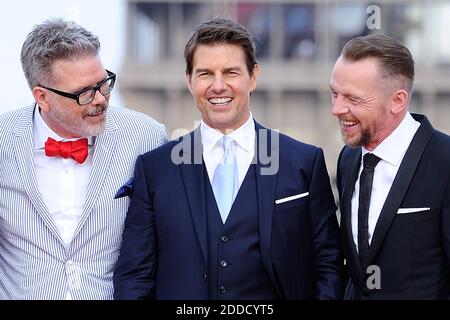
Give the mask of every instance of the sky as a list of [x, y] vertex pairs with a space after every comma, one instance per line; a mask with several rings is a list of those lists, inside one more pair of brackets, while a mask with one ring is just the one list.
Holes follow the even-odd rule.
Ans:
[[[124, 52], [125, 32], [126, 1], [122, 0], [42, 0], [38, 1], [20, 0], [1, 2], [0, 37], [1, 41], [0, 58], [0, 69], [2, 73], [0, 79], [0, 113], [20, 108], [29, 105], [34, 101], [24, 76], [20, 62], [20, 53], [22, 45], [27, 35], [35, 25], [40, 23], [49, 18], [56, 17], [62, 17], [66, 19], [75, 21], [99, 37], [101, 44], [101, 50], [100, 54], [104, 67], [117, 73], [120, 68]], [[115, 105], [121, 104], [121, 99], [118, 94], [118, 90], [114, 90], [110, 102]], [[120, 85], [120, 75], [117, 83]]]

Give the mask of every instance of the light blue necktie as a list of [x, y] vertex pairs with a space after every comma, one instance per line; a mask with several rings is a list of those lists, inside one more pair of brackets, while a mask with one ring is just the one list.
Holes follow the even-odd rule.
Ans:
[[212, 186], [217, 205], [223, 222], [224, 224], [226, 220], [231, 208], [238, 189], [237, 172], [237, 165], [235, 157], [232, 150], [233, 140], [227, 136], [223, 136], [222, 140], [224, 152], [222, 160], [217, 166], [215, 170], [212, 182]]

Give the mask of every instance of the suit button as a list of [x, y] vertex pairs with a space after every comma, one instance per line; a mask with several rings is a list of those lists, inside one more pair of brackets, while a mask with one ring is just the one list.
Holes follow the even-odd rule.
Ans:
[[207, 274], [205, 273], [204, 272], [202, 276], [204, 281], [206, 282], [207, 280]]
[[224, 260], [221, 260], [220, 264], [223, 268], [227, 267], [228, 263]]
[[227, 291], [225, 287], [224, 286], [220, 286], [219, 288], [219, 292], [222, 294], [225, 294]]
[[221, 241], [224, 243], [228, 242], [229, 238], [225, 235], [224, 234], [221, 238]]

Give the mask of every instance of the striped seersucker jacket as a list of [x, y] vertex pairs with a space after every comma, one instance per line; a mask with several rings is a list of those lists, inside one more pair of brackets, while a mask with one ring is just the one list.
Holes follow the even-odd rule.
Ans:
[[69, 289], [73, 299], [113, 299], [113, 271], [119, 252], [125, 216], [129, 205], [129, 197], [114, 199], [115, 193], [133, 174], [136, 157], [166, 142], [167, 138], [165, 127], [146, 115], [123, 108], [109, 107], [107, 113], [106, 130], [96, 138], [93, 160], [83, 212], [71, 243], [66, 247], [37, 187], [33, 156], [32, 122], [34, 105], [0, 115], [0, 299], [64, 299]]

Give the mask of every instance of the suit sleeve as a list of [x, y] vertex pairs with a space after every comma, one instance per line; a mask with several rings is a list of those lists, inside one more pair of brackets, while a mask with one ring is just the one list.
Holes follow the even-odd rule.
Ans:
[[[450, 272], [450, 182], [449, 180], [447, 187], [446, 193], [446, 198], [444, 201], [444, 203], [442, 211], [442, 224], [441, 224], [443, 239], [444, 247], [447, 259], [447, 266], [448, 270], [447, 274], [449, 274]], [[448, 300], [450, 300], [450, 292], [447, 297]]]
[[166, 127], [162, 124], [160, 125], [160, 129], [159, 131], [160, 133], [158, 137], [158, 144], [156, 145], [160, 146], [168, 142], [168, 139]]
[[313, 169], [310, 187], [310, 206], [313, 230], [313, 250], [314, 248], [316, 299], [341, 299], [343, 294], [343, 255], [342, 257], [339, 235], [339, 228], [336, 215], [336, 207], [323, 155], [323, 151], [320, 148], [317, 153]]
[[154, 286], [157, 262], [157, 248], [152, 196], [148, 189], [147, 182], [147, 178], [144, 168], [143, 159], [140, 155], [136, 162], [134, 180], [133, 194], [125, 221], [123, 236], [119, 257], [116, 266], [114, 274], [114, 299], [124, 300], [137, 299], [150, 299], [154, 298]]
[[342, 184], [341, 163], [344, 150], [344, 148], [343, 148], [340, 153], [338, 158], [336, 172], [336, 184], [338, 192], [339, 199], [339, 203], [341, 202], [342, 196]]
[[[339, 208], [341, 208], [342, 201], [343, 197], [343, 188], [344, 190], [343, 181], [343, 170], [342, 168], [344, 164], [344, 152], [346, 151], [346, 147], [344, 146], [341, 151], [339, 155], [337, 163], [336, 178], [336, 184], [338, 192], [339, 200]], [[344, 254], [344, 261], [345, 261], [343, 274], [345, 291], [344, 296], [344, 300], [348, 298], [353, 296], [352, 291], [353, 286], [350, 280], [350, 272], [348, 264], [348, 261], [345, 260], [345, 256], [344, 239], [342, 236], [342, 229], [341, 230], [340, 237], [342, 249]], [[340, 223], [341, 229], [342, 227], [342, 212], [340, 215]]]

